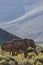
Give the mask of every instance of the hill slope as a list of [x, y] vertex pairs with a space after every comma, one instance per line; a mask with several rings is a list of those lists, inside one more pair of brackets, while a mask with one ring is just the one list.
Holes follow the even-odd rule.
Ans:
[[8, 32], [0, 28], [0, 43], [4, 41], [15, 39], [21, 39], [15, 35], [11, 34]]

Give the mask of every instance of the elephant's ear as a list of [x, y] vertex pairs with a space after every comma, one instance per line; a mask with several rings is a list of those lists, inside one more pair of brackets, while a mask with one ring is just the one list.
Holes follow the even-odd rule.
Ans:
[[26, 40], [27, 40], [27, 38], [23, 39]]

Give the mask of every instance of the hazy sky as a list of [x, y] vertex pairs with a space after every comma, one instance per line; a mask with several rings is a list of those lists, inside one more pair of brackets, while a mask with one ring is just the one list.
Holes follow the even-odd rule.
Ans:
[[10, 21], [19, 17], [23, 15], [25, 12], [23, 5], [21, 1], [22, 0], [0, 0], [0, 22], [5, 22]]
[[40, 6], [43, 6], [43, 0], [0, 0], [0, 22], [5, 22], [13, 20], [19, 17], [32, 10]]

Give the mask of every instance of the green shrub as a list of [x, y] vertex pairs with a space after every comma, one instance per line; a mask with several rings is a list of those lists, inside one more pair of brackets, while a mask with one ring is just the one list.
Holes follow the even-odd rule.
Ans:
[[30, 47], [26, 50], [29, 52], [34, 52], [36, 50], [34, 48]]
[[34, 65], [30, 62], [24, 62], [23, 65]]
[[11, 59], [7, 56], [3, 56], [2, 58], [9, 62], [10, 60]]
[[42, 63], [43, 63], [43, 57], [38, 57], [37, 60]]
[[36, 54], [32, 52], [30, 53], [28, 53], [28, 58], [33, 59], [36, 57]]
[[38, 53], [42, 52], [40, 51], [43, 50], [43, 46], [37, 46], [36, 49]]
[[15, 62], [13, 61], [9, 61], [9, 64], [11, 65], [15, 65]]
[[40, 63], [40, 64], [43, 63], [43, 55], [38, 55], [40, 56], [36, 56], [34, 60], [34, 64], [41, 62]]
[[39, 62], [37, 62], [36, 65], [43, 65]]
[[6, 60], [2, 60], [1, 62], [0, 60], [0, 65], [9, 65], [9, 64]]
[[9, 64], [12, 65], [18, 65], [18, 63], [14, 61], [9, 61]]
[[0, 61], [4, 59], [4, 60], [9, 61], [10, 61], [10, 58], [7, 56], [0, 56]]

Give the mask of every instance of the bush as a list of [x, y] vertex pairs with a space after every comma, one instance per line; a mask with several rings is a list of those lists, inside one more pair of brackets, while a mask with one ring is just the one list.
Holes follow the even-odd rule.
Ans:
[[34, 52], [36, 50], [34, 48], [30, 47], [26, 50], [29, 52]]
[[30, 53], [28, 53], [28, 58], [33, 59], [35, 58], [36, 54], [32, 52]]
[[24, 62], [23, 65], [34, 65], [32, 63], [28, 62]]
[[0, 61], [4, 59], [4, 60], [9, 61], [10, 61], [10, 58], [7, 56], [0, 56]]
[[43, 55], [38, 55], [40, 56], [36, 56], [34, 60], [35, 65], [37, 62], [43, 63]]
[[43, 50], [43, 46], [37, 46], [36, 49], [38, 53], [42, 52], [40, 51]]
[[36, 65], [43, 65], [39, 62], [37, 62]]
[[9, 65], [9, 64], [6, 60], [2, 60], [1, 62], [0, 60], [0, 65]]
[[13, 61], [9, 61], [9, 64], [12, 65], [18, 65], [18, 63]]
[[43, 63], [43, 57], [37, 57], [37, 60], [42, 63]]

